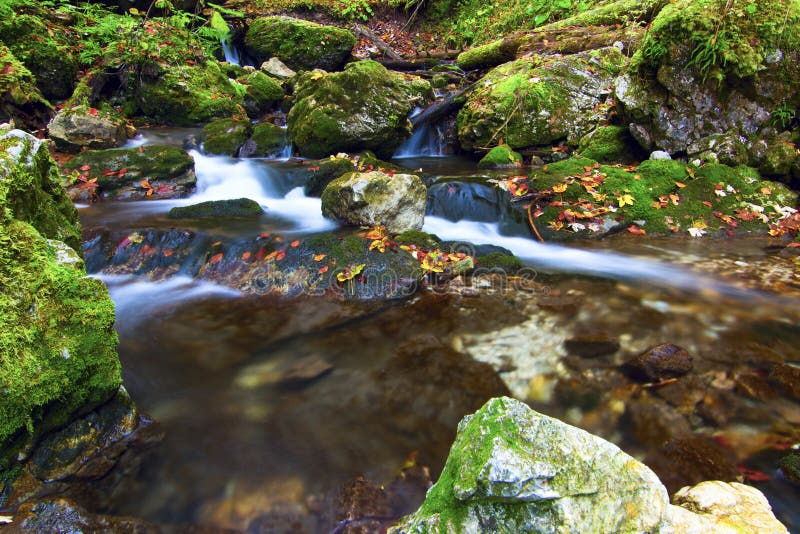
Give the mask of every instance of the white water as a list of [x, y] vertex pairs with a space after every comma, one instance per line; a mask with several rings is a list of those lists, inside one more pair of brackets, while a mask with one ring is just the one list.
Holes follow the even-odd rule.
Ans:
[[433, 126], [428, 123], [424, 123], [414, 131], [412, 137], [407, 140], [398, 148], [393, 157], [396, 159], [422, 157], [441, 157], [446, 156], [444, 146], [444, 137], [440, 125]]
[[694, 273], [682, 267], [674, 267], [660, 261], [611, 252], [591, 251], [536, 241], [525, 237], [506, 236], [499, 233], [497, 224], [463, 220], [456, 222], [437, 217], [426, 217], [423, 231], [434, 234], [446, 241], [462, 241], [475, 244], [490, 244], [506, 248], [531, 265], [550, 271], [568, 272], [617, 279], [648, 282], [663, 287], [694, 291], [711, 290], [733, 297], [744, 298], [753, 298], [757, 293], [717, 281], [708, 276]]
[[225, 59], [229, 63], [235, 65], [240, 65], [240, 58], [239, 51], [231, 45], [227, 36], [221, 39], [221, 43]]

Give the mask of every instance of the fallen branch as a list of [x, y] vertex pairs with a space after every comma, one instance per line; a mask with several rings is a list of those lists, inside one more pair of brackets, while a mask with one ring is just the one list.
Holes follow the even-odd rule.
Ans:
[[393, 49], [382, 39], [373, 32], [357, 23], [353, 25], [356, 33], [370, 40], [378, 49], [382, 51], [385, 56], [391, 59], [398, 60], [403, 60], [402, 56]]
[[531, 212], [533, 204], [532, 203], [527, 205], [527, 212], [528, 218], [530, 225], [536, 236], [541, 243], [544, 243], [544, 240], [541, 235], [536, 226]]

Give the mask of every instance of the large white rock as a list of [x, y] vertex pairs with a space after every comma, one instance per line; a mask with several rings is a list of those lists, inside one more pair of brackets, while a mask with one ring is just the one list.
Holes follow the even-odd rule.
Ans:
[[324, 216], [350, 224], [368, 226], [383, 225], [392, 233], [401, 233], [408, 230], [419, 230], [423, 225], [426, 201], [426, 189], [419, 176], [407, 174], [395, 174], [391, 175], [377, 171], [362, 173], [355, 172], [346, 174], [332, 181], [322, 193], [322, 212]]

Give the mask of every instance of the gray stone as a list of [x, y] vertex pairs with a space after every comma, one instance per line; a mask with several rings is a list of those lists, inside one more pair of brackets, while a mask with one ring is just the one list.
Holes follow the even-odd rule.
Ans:
[[668, 160], [672, 159], [669, 153], [668, 152], [657, 150], [659, 151], [654, 151], [650, 154], [649, 159], [652, 160]]
[[322, 194], [322, 215], [350, 224], [371, 226], [383, 225], [392, 233], [401, 233], [408, 230], [419, 230], [423, 225], [426, 201], [426, 189], [419, 176], [407, 174], [395, 174], [391, 175], [377, 171], [365, 173], [354, 172], [346, 174], [328, 184]]
[[95, 149], [115, 148], [124, 143], [128, 137], [128, 130], [124, 119], [105, 112], [95, 111], [91, 113], [91, 108], [81, 106], [68, 110], [63, 110], [57, 114], [48, 126], [49, 136], [55, 143], [59, 150], [70, 152], [76, 152], [84, 148]]
[[265, 73], [280, 79], [289, 79], [295, 76], [297, 73], [288, 67], [276, 57], [272, 57], [261, 65], [260, 69]]

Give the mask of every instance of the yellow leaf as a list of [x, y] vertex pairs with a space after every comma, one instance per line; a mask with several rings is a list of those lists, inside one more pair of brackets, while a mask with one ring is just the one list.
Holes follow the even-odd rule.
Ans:
[[326, 257], [326, 254], [317, 254], [319, 255], [315, 255], [313, 258], [315, 262], [318, 262], [322, 260]]
[[633, 205], [635, 200], [633, 196], [630, 194], [626, 193], [617, 198], [619, 207], [622, 207], [626, 205]]
[[386, 249], [386, 244], [384, 240], [380, 239], [377, 239], [372, 241], [369, 247], [369, 251], [376, 249], [378, 249], [379, 252], [384, 253]]
[[556, 193], [561, 193], [565, 192], [567, 188], [567, 184], [561, 183], [562, 184], [557, 184], [552, 187], [553, 191]]

